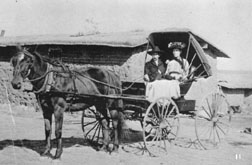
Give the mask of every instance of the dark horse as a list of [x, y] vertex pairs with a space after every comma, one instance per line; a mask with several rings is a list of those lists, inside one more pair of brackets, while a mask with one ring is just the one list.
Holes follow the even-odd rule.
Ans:
[[[111, 117], [113, 126], [114, 140], [113, 150], [117, 151], [119, 146], [119, 136], [123, 126], [124, 122], [123, 123], [122, 110], [123, 104], [121, 99], [113, 99], [101, 97], [94, 97], [98, 95], [121, 94], [121, 83], [117, 75], [110, 71], [98, 68], [88, 68], [84, 70], [74, 71], [69, 69], [62, 64], [52, 67], [45, 58], [41, 56], [36, 52], [32, 53], [26, 50], [19, 48], [17, 53], [12, 57], [11, 62], [14, 68], [13, 77], [11, 83], [14, 89], [20, 89], [22, 82], [26, 79], [30, 80], [33, 86], [34, 92], [42, 108], [45, 126], [46, 147], [42, 155], [50, 155], [51, 144], [52, 120], [52, 116], [54, 113], [55, 121], [55, 134], [57, 142], [57, 149], [54, 158], [60, 158], [63, 151], [62, 146], [62, 135], [63, 115], [65, 110], [69, 108], [69, 105], [74, 104], [77, 102], [83, 102], [86, 108], [94, 105], [96, 108], [103, 116], [102, 124], [103, 128], [103, 145], [101, 149], [108, 150], [108, 146], [110, 142], [108, 109]], [[84, 98], [77, 98], [78, 94], [85, 94], [89, 96]], [[71, 92], [73, 95], [66, 94]]]

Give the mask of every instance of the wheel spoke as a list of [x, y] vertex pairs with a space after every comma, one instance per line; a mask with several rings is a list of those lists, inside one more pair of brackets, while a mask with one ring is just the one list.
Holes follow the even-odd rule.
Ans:
[[160, 145], [158, 145], [160, 149], [161, 147], [161, 137], [162, 136], [158, 135], [157, 140], [159, 144]]
[[205, 119], [207, 121], [211, 121], [211, 118], [205, 118], [207, 117], [200, 115], [202, 116], [198, 116], [198, 118], [203, 119]]
[[98, 129], [99, 129], [100, 125], [99, 124], [96, 128], [94, 133], [92, 137], [92, 141], [93, 141]]
[[219, 143], [221, 141], [220, 136], [216, 127], [215, 131], [216, 129], [216, 134], [219, 140]]
[[164, 117], [166, 117], [169, 111], [169, 106], [171, 105], [167, 106], [166, 111], [165, 109]]
[[222, 98], [220, 94], [215, 94], [217, 95], [216, 98], [216, 106], [217, 104], [216, 109], [217, 113], [218, 113], [222, 105], [223, 101], [222, 99], [223, 97]]
[[209, 117], [210, 121], [211, 119], [211, 114], [210, 116], [209, 111], [208, 113], [204, 106], [202, 106], [202, 108], [206, 113]]
[[161, 118], [160, 109], [158, 103], [156, 103], [156, 105], [159, 117], [158, 115], [159, 120]]
[[217, 124], [221, 124], [227, 127], [229, 127], [229, 124], [224, 123], [220, 121], [218, 121]]
[[98, 127], [96, 126], [100, 123], [98, 121], [87, 133], [85, 136], [86, 138], [88, 134], [94, 129], [96, 128], [94, 127]]
[[210, 134], [209, 135], [209, 139], [210, 139], [212, 134], [213, 128], [211, 126]]
[[166, 129], [163, 129], [162, 131], [162, 135], [163, 137], [167, 137], [168, 134], [166, 133]]
[[101, 129], [102, 126], [100, 124], [99, 126], [98, 134], [97, 139], [97, 143], [99, 141]]
[[169, 136], [169, 134], [174, 135], [175, 138], [176, 136], [176, 134], [170, 131], [168, 134]]
[[[166, 117], [164, 115], [164, 110], [166, 106], [165, 105], [165, 104], [162, 105], [162, 109], [161, 113], [162, 117]], [[163, 100], [163, 104], [165, 102], [164, 98]]]
[[209, 103], [208, 98], [206, 99], [208, 107], [210, 111], [211, 117], [215, 116], [214, 115]]
[[167, 116], [168, 117], [169, 117], [175, 108], [175, 106], [173, 106], [171, 110]]
[[217, 94], [216, 92], [213, 96], [214, 98], [212, 100], [212, 108], [214, 112], [214, 117], [215, 117], [218, 111], [217, 110]]
[[167, 150], [166, 141], [165, 143], [166, 139], [166, 138], [163, 137], [163, 141], [165, 150], [166, 152]]
[[206, 138], [203, 139], [207, 139], [207, 135], [209, 131], [211, 132], [212, 131], [212, 127], [208, 127], [204, 129], [203, 130], [202, 128], [201, 135]]
[[154, 116], [158, 119], [158, 118], [154, 109], [153, 110], [153, 106], [151, 109], [153, 112]]
[[95, 121], [82, 125], [85, 127], [98, 121], [96, 121], [95, 119]]
[[225, 131], [217, 124], [216, 125], [224, 135], [226, 135]]
[[156, 132], [155, 135], [151, 141], [152, 144], [153, 140], [154, 142], [157, 137], [158, 136]]
[[153, 136], [154, 136], [154, 135], [150, 133], [150, 134], [145, 137], [146, 141], [149, 137]]
[[215, 133], [214, 128], [216, 127], [213, 127], [213, 140], [214, 144], [216, 144], [215, 141]]

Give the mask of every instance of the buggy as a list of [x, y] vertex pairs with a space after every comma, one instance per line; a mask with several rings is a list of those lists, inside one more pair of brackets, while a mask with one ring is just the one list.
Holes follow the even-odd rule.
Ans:
[[[123, 82], [123, 95], [97, 95], [91, 97], [100, 97], [116, 99], [123, 99], [124, 103], [124, 114], [127, 119], [140, 121], [142, 127], [143, 143], [144, 148], [152, 155], [157, 155], [162, 151], [167, 151], [167, 144], [170, 143], [179, 141], [180, 118], [185, 114], [189, 114], [195, 121], [195, 126], [196, 140], [192, 141], [204, 149], [208, 149], [217, 146], [225, 136], [227, 133], [231, 119], [231, 114], [230, 107], [224, 95], [219, 89], [216, 82], [216, 89], [209, 94], [206, 94], [201, 100], [185, 99], [185, 96], [191, 88], [192, 84], [201, 79], [206, 79], [212, 76], [212, 70], [205, 53], [203, 49], [204, 45], [196, 40], [195, 35], [187, 31], [169, 31], [165, 32], [155, 32], [150, 34], [147, 39], [146, 55], [144, 60], [146, 63], [148, 58], [147, 51], [151, 48], [157, 46], [163, 51], [165, 52], [165, 55], [160, 57], [163, 62], [171, 59], [172, 51], [166, 46], [171, 42], [182, 42], [187, 45], [181, 56], [189, 62], [189, 68], [195, 67], [193, 73], [189, 73], [189, 79], [179, 83], [181, 97], [177, 99], [173, 99], [168, 97], [157, 98], [154, 102], [149, 102], [146, 97], [146, 83], [132, 82]], [[100, 123], [102, 118], [98, 112], [95, 109], [89, 108], [83, 111], [82, 120], [82, 129], [86, 138], [87, 138], [93, 142], [99, 142], [101, 135], [102, 127]]]

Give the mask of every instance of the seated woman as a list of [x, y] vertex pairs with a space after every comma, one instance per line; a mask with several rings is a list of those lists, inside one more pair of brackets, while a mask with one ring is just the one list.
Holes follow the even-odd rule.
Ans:
[[165, 78], [168, 79], [174, 79], [179, 81], [183, 81], [187, 79], [188, 74], [189, 70], [189, 64], [187, 60], [181, 57], [182, 49], [185, 48], [186, 45], [184, 43], [180, 42], [172, 42], [168, 44], [168, 48], [174, 49], [173, 50], [173, 55], [174, 59], [170, 61], [167, 61], [167, 68], [165, 74]]

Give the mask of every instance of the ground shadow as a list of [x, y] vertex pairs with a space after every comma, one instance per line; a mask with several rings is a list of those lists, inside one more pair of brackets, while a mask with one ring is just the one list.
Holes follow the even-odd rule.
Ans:
[[176, 147], [187, 148], [198, 150], [204, 150], [203, 146], [200, 143], [198, 139], [194, 139], [186, 137], [178, 137], [174, 142], [173, 140], [173, 145], [178, 146]]
[[121, 140], [122, 150], [128, 153], [132, 153], [136, 155], [142, 155], [144, 154], [146, 150], [143, 143], [143, 135], [142, 131], [135, 130], [129, 129], [124, 131], [122, 135]]
[[[40, 154], [42, 154], [45, 149], [45, 140], [30, 140], [26, 139], [18, 140], [13, 140], [8, 139], [0, 141], [0, 150], [2, 150], [7, 147], [10, 146], [24, 147], [32, 150]], [[63, 142], [63, 148], [67, 148], [78, 145], [83, 146], [89, 146], [96, 150], [98, 150], [98, 147], [100, 147], [96, 144], [91, 144], [83, 139], [84, 138], [68, 137], [66, 138], [62, 138]], [[56, 147], [56, 139], [52, 140], [52, 148]]]
[[230, 142], [228, 143], [234, 146], [243, 146], [252, 145], [252, 143], [250, 142], [249, 142], [235, 141], [234, 142]]

